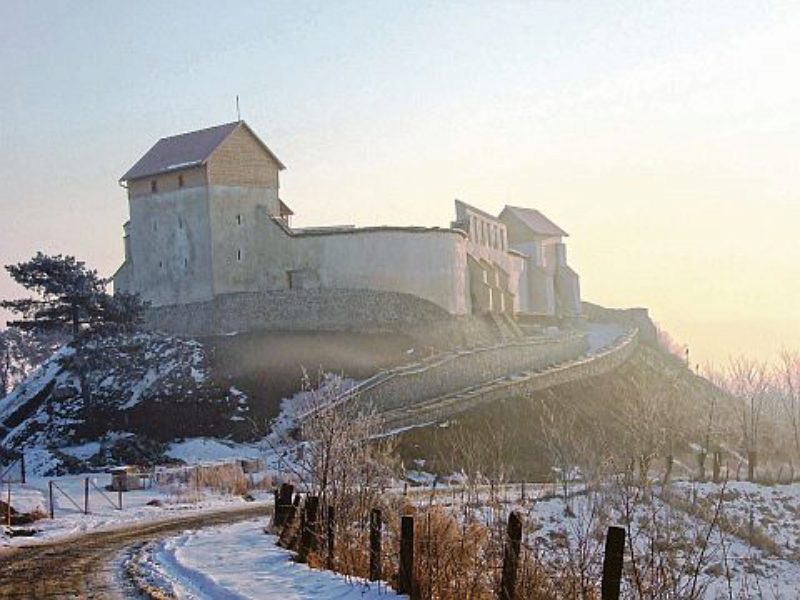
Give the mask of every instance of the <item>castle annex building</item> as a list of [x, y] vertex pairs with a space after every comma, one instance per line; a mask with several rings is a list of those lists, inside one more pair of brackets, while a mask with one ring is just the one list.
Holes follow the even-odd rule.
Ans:
[[173, 307], [213, 302], [232, 295], [257, 293], [266, 298], [317, 297], [329, 290], [333, 296], [352, 291], [351, 297], [372, 293], [390, 294], [437, 307], [451, 315], [495, 313], [512, 317], [520, 313], [570, 317], [580, 313], [579, 278], [566, 262], [565, 232], [535, 209], [508, 206], [496, 217], [456, 199], [454, 220], [448, 228], [404, 227], [357, 227], [292, 228], [290, 208], [279, 197], [279, 173], [286, 167], [245, 122], [233, 122], [160, 140], [120, 178], [128, 193], [130, 220], [124, 226], [125, 260], [113, 278], [115, 290], [138, 293], [154, 307]]

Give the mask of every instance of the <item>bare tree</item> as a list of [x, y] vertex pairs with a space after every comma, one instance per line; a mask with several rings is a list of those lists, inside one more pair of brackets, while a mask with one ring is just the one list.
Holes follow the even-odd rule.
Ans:
[[[319, 495], [323, 503], [337, 508], [337, 514], [345, 518], [347, 513], [365, 514], [375, 496], [386, 484], [396, 468], [396, 464], [389, 439], [377, 439], [383, 422], [376, 414], [360, 405], [353, 396], [344, 401], [346, 382], [338, 375], [320, 373], [314, 384], [306, 374], [303, 379], [303, 392], [296, 401], [303, 404], [293, 412], [303, 417], [293, 433], [300, 439], [295, 444], [295, 459], [290, 466], [307, 489]], [[291, 439], [282, 442], [291, 444]]]
[[793, 443], [796, 456], [800, 456], [800, 352], [784, 350], [780, 356], [780, 362], [776, 369], [776, 381], [779, 399], [792, 430]]
[[765, 363], [749, 358], [742, 356], [731, 358], [726, 371], [723, 384], [729, 393], [743, 402], [739, 410], [739, 427], [743, 449], [746, 453], [748, 464], [748, 480], [753, 481], [756, 474], [762, 420], [771, 385], [768, 369]]

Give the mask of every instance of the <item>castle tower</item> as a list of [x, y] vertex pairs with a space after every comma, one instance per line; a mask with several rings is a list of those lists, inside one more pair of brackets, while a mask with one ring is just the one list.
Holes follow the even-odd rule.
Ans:
[[239, 121], [160, 139], [119, 181], [128, 191], [130, 219], [125, 225], [125, 261], [114, 277], [114, 290], [138, 293], [154, 306], [208, 301], [218, 294], [258, 290], [258, 252], [257, 215], [260, 211], [287, 221], [291, 211], [279, 200], [279, 172], [286, 167], [244, 121]]
[[526, 256], [524, 272], [520, 282], [521, 294], [520, 311], [532, 314], [566, 316], [576, 316], [581, 314], [580, 284], [578, 275], [568, 266], [566, 258], [566, 246], [562, 240], [569, 235], [539, 211], [522, 207], [506, 206], [498, 218], [506, 225], [509, 246]]

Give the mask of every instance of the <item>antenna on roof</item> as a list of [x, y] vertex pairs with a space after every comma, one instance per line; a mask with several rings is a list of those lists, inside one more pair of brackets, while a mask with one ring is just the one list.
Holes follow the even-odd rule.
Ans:
[[241, 122], [240, 104], [239, 101], [239, 96], [237, 93], [236, 97], [236, 101], [237, 121]]

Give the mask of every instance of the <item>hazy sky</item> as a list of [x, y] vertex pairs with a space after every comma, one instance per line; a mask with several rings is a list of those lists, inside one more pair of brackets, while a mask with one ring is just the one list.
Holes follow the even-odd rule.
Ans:
[[[678, 2], [258, 2], [35, 2], [4, 0], [0, 5], [0, 263], [25, 260], [38, 250], [74, 254], [109, 276], [120, 263], [127, 201], [116, 181], [158, 138], [235, 119], [235, 95], [240, 94], [243, 116], [289, 167], [282, 175], [282, 197], [295, 211], [297, 225], [346, 223], [448, 225], [456, 197], [496, 213], [507, 203], [538, 208], [569, 232], [568, 257], [581, 276], [584, 298], [611, 306], [648, 306], [653, 317], [691, 348], [693, 361], [721, 361], [734, 352], [768, 357], [785, 345], [800, 347], [800, 3]], [[4, 272], [0, 277], [0, 298], [19, 293]]]

